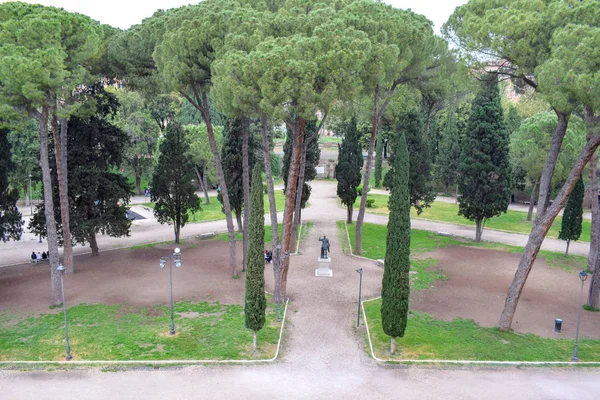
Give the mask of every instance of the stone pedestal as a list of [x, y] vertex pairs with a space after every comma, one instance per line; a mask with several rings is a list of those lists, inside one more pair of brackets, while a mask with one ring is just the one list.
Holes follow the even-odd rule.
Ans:
[[332, 259], [328, 257], [326, 258], [318, 258], [318, 262], [319, 266], [320, 267], [315, 270], [315, 276], [320, 277], [333, 277], [333, 272], [330, 268], [331, 260]]

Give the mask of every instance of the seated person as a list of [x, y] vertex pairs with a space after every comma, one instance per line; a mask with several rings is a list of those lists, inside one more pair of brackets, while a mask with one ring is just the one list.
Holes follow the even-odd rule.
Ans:
[[272, 251], [267, 251], [267, 263], [271, 263], [272, 259]]
[[32, 252], [31, 256], [31, 260], [36, 260], [37, 258], [37, 257], [35, 252]]
[[48, 256], [46, 252], [44, 251], [42, 254], [42, 259], [44, 259], [44, 260], [48, 258]]
[[269, 251], [265, 250], [264, 255], [265, 262], [268, 263], [268, 252]]

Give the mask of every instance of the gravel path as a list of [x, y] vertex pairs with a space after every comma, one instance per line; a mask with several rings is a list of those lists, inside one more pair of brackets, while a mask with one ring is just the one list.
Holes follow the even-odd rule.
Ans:
[[[334, 222], [344, 218], [345, 211], [337, 206], [333, 185], [328, 182], [314, 182], [310, 208], [303, 213], [304, 220], [314, 222], [308, 238], [302, 245], [299, 255], [292, 258], [289, 274], [289, 294], [291, 299], [284, 345], [280, 359], [274, 364], [247, 366], [199, 366], [158, 370], [142, 369], [117, 372], [101, 372], [94, 369], [25, 372], [0, 371], [1, 398], [10, 399], [51, 399], [61, 397], [88, 399], [153, 399], [166, 398], [177, 399], [200, 398], [237, 399], [271, 398], [282, 399], [385, 399], [396, 398], [423, 399], [596, 399], [600, 388], [597, 371], [592, 369], [484, 368], [428, 368], [378, 365], [364, 352], [363, 327], [357, 333], [355, 329], [357, 305], [358, 275], [355, 270], [361, 267], [365, 269], [363, 292], [365, 298], [377, 296], [381, 284], [382, 270], [373, 263], [343, 254]], [[327, 235], [331, 243], [333, 278], [314, 276], [320, 245], [317, 237]]]

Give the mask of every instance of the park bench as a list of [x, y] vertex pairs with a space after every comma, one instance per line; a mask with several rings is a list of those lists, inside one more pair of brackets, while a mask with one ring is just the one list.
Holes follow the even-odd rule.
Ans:
[[44, 262], [49, 262], [49, 258], [43, 259], [38, 258], [39, 259], [31, 259], [28, 261], [32, 264], [36, 264]]

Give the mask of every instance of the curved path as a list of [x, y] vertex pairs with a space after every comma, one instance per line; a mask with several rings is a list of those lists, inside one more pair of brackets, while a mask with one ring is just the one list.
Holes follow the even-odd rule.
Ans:
[[[45, 372], [0, 371], [2, 399], [47, 399], [67, 395], [71, 398], [99, 399], [114, 398], [117, 392], [119, 399], [198, 398], [243, 399], [265, 398], [288, 399], [387, 399], [394, 398], [435, 399], [490, 399], [494, 398], [559, 399], [594, 399], [600, 390], [597, 372], [593, 369], [483, 368], [428, 368], [380, 365], [373, 361], [365, 352], [364, 327], [355, 330], [357, 306], [358, 275], [354, 270], [364, 267], [363, 295], [374, 298], [380, 290], [382, 270], [373, 263], [343, 254], [334, 222], [344, 218], [346, 212], [338, 207], [333, 184], [326, 182], [314, 182], [310, 209], [305, 210], [303, 218], [314, 222], [308, 238], [302, 245], [299, 255], [292, 258], [289, 274], [288, 293], [291, 299], [283, 349], [280, 360], [272, 364], [245, 366], [199, 366], [159, 370], [143, 369], [118, 372], [103, 372], [93, 369]], [[314, 277], [320, 245], [317, 238], [323, 235], [330, 237], [333, 278]]]

